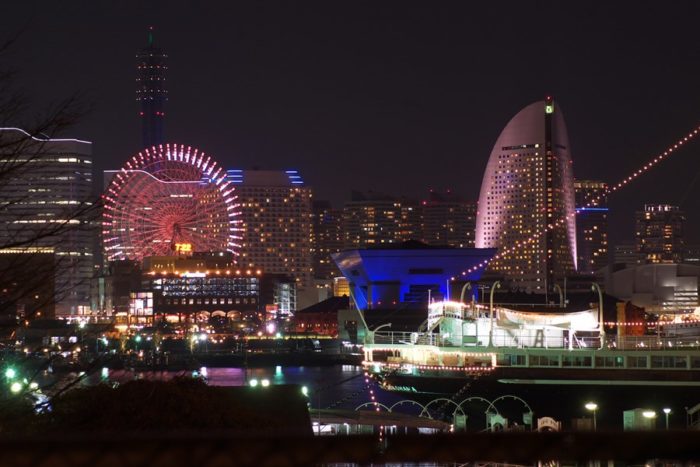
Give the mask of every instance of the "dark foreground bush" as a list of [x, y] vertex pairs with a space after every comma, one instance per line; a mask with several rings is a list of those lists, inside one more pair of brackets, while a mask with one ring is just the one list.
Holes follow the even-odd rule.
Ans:
[[166, 434], [176, 432], [225, 432], [252, 435], [288, 434], [301, 435], [311, 435], [311, 430], [306, 398], [302, 395], [299, 386], [273, 386], [265, 388], [235, 387], [211, 387], [201, 381], [188, 378], [182, 378], [165, 382], [142, 380], [129, 382], [114, 388], [104, 385], [75, 389], [65, 393], [53, 401], [51, 414], [31, 416], [30, 424], [36, 427], [37, 432], [57, 434], [82, 433], [122, 433], [145, 432]]

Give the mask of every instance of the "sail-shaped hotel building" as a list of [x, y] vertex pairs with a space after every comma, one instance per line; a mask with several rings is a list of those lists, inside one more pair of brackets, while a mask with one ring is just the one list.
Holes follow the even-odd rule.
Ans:
[[478, 207], [475, 242], [477, 248], [499, 248], [499, 253], [490, 264], [490, 270], [502, 274], [515, 287], [524, 291], [544, 293], [576, 270], [576, 228], [572, 162], [566, 126], [563, 115], [555, 101], [549, 98], [530, 104], [515, 115], [502, 131], [492, 150], [482, 182]]

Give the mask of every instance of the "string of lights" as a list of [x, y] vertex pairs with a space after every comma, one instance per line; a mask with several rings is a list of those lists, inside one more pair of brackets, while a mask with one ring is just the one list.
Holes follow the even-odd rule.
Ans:
[[[656, 322], [634, 321], [629, 322], [627, 321], [605, 321], [604, 324], [611, 327], [616, 326], [643, 326], [649, 324], [656, 324]], [[674, 325], [680, 327], [697, 327], [700, 322], [700, 319], [687, 319], [682, 322], [678, 323], [670, 322], [663, 322], [659, 323], [663, 326], [668, 325]]]
[[[594, 206], [600, 201], [603, 196], [614, 193], [627, 185], [671, 155], [675, 151], [685, 144], [693, 140], [698, 134], [700, 130], [700, 125], [686, 135], [679, 139], [645, 164], [630, 175], [608, 188], [600, 195], [592, 199], [583, 207], [588, 208]], [[491, 262], [503, 257], [519, 248], [532, 243], [547, 232], [561, 225], [572, 217], [577, 215], [579, 211], [575, 210], [561, 218], [556, 222], [547, 225], [543, 232], [535, 233], [524, 241], [520, 242], [516, 241], [514, 245], [499, 251], [490, 259], [485, 260], [461, 272], [461, 276], [466, 276], [480, 269], [484, 268]], [[455, 281], [457, 277], [453, 276], [450, 281]]]

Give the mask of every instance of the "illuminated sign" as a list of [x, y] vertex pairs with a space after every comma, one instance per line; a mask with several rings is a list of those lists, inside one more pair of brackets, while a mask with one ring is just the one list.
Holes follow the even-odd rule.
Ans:
[[188, 253], [192, 252], [192, 244], [188, 243], [176, 243], [175, 246], [175, 251], [179, 253]]

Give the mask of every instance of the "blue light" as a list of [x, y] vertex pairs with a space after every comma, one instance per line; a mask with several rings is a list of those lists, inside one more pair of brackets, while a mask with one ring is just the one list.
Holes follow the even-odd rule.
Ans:
[[584, 207], [580, 208], [576, 208], [576, 212], [589, 211], [595, 211], [606, 212], [610, 210], [608, 208], [594, 207]]
[[241, 169], [230, 169], [228, 170], [227, 171], [227, 178], [230, 182], [235, 184], [239, 184], [243, 183], [243, 170]]

